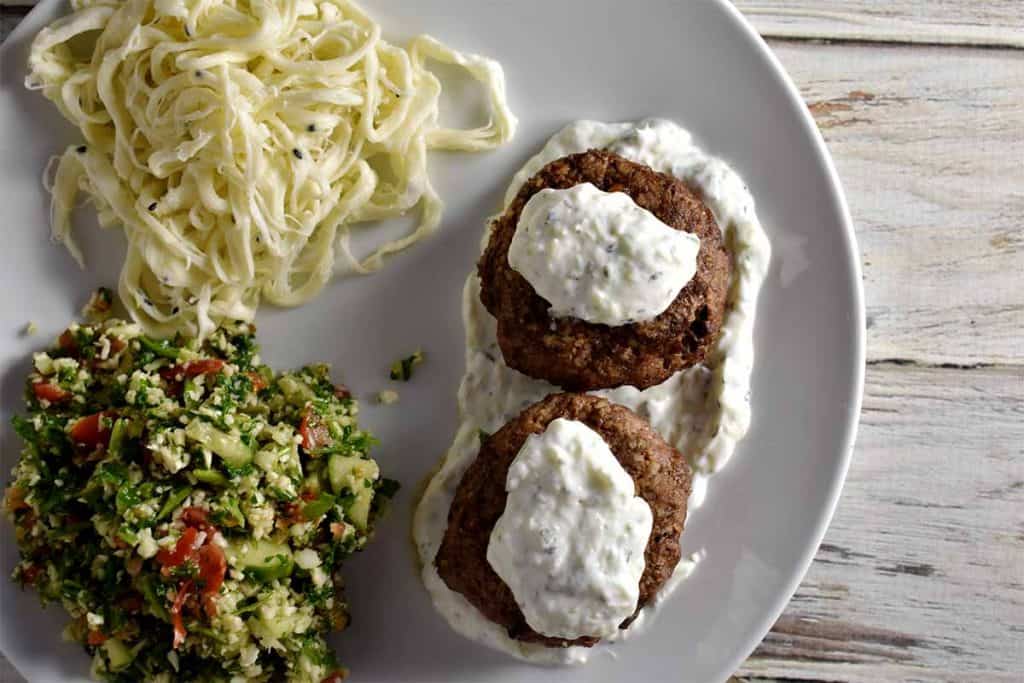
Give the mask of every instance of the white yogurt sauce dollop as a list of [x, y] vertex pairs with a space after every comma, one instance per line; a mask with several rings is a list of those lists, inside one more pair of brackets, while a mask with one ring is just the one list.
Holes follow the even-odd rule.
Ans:
[[645, 567], [644, 552], [652, 529], [653, 515], [647, 501], [635, 495], [635, 484], [599, 434], [580, 421], [557, 418], [540, 434], [530, 434], [510, 466], [506, 481], [507, 500], [505, 510], [493, 529], [487, 551], [488, 562], [512, 592], [530, 628], [544, 635], [572, 640], [584, 636], [607, 637], [615, 634], [620, 624], [634, 613], [639, 599], [639, 583]]
[[609, 326], [619, 326], [653, 319], [665, 311], [696, 272], [700, 240], [696, 235], [671, 228], [623, 192], [607, 193], [588, 183], [582, 183], [568, 189], [543, 189], [532, 196], [523, 207], [508, 253], [509, 265], [524, 276], [538, 294], [551, 304], [549, 312], [555, 318], [571, 317]]
[[[753, 325], [758, 294], [770, 261], [770, 244], [756, 216], [753, 199], [740, 177], [722, 160], [707, 155], [694, 144], [689, 132], [669, 120], [652, 119], [634, 123], [575, 122], [560, 130], [514, 177], [504, 198], [506, 208], [525, 181], [551, 161], [566, 155], [601, 147], [680, 178], [698, 193], [715, 216], [734, 267], [725, 317], [719, 339], [702, 364], [681, 371], [661, 384], [642, 391], [630, 387], [594, 392], [635, 411], [687, 457], [695, 472], [689, 507], [691, 511], [700, 505], [708, 491], [708, 478], [724, 465], [750, 426], [750, 376], [753, 365]], [[453, 442], [425, 490], [416, 511], [412, 532], [422, 564], [422, 579], [437, 609], [456, 632], [507, 654], [538, 664], [574, 664], [584, 662], [594, 653], [613, 648], [617, 640], [642, 632], [659, 606], [690, 573], [706, 550], [687, 546], [686, 533], [683, 538], [684, 557], [653, 603], [644, 607], [630, 626], [593, 647], [548, 648], [511, 639], [504, 629], [483, 617], [461, 594], [451, 591], [439, 576], [433, 563], [446, 528], [448, 511], [463, 473], [478, 454], [480, 429], [491, 434], [528, 406], [559, 388], [507, 368], [496, 341], [496, 322], [479, 302], [479, 281], [475, 270], [470, 273], [463, 294], [463, 313], [466, 330], [466, 371], [457, 394], [460, 423]], [[489, 230], [482, 236], [486, 247]]]

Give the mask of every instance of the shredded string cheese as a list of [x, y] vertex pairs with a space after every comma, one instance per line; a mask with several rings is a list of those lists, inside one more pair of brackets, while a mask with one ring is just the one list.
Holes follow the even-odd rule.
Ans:
[[[60, 158], [52, 182], [51, 228], [80, 264], [84, 259], [73, 238], [70, 217], [79, 190], [89, 195], [104, 227], [123, 227], [129, 250], [119, 281], [119, 295], [133, 316], [150, 334], [184, 333], [204, 338], [222, 319], [251, 320], [261, 298], [282, 306], [297, 306], [313, 298], [335, 274], [368, 273], [379, 269], [388, 255], [412, 245], [437, 228], [444, 207], [426, 175], [426, 151], [433, 149], [476, 151], [494, 148], [512, 138], [517, 123], [506, 103], [503, 71], [494, 60], [457, 52], [428, 36], [417, 37], [406, 51], [381, 39], [381, 29], [357, 4], [344, 0], [72, 0], [73, 12], [42, 30], [32, 44], [26, 86], [41, 90], [82, 133], [86, 144], [69, 147]], [[492, 118], [484, 127], [468, 130], [443, 129], [438, 121], [441, 82], [425, 66], [428, 59], [460, 66], [487, 89]], [[360, 261], [349, 250], [348, 239], [353, 225], [402, 215], [415, 207], [420, 213], [418, 225], [405, 237], [384, 243]]]

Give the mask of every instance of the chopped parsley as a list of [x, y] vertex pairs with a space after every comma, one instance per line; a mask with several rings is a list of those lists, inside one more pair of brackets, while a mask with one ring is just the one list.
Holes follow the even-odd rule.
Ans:
[[[20, 559], [13, 572], [14, 581], [36, 590], [42, 602], [61, 602], [72, 618], [67, 631], [93, 658], [93, 674], [106, 681], [181, 680], [323, 680], [339, 668], [324, 636], [348, 623], [346, 604], [334, 580], [345, 558], [367, 545], [385, 502], [397, 491], [397, 482], [382, 477], [369, 453], [376, 440], [357, 425], [358, 405], [345, 388], [333, 384], [326, 365], [311, 365], [294, 372], [276, 373], [260, 363], [252, 326], [236, 323], [215, 330], [204, 343], [185, 338], [161, 339], [145, 336], [136, 325], [112, 319], [69, 327], [52, 348], [34, 355], [34, 369], [26, 383], [26, 414], [11, 421], [24, 446], [4, 496], [4, 509], [13, 523]], [[109, 290], [99, 290], [91, 304], [100, 307], [113, 300]]]
[[406, 382], [410, 380], [416, 367], [425, 361], [425, 356], [421, 350], [417, 350], [412, 354], [400, 360], [396, 361], [391, 365], [389, 375], [391, 380]]

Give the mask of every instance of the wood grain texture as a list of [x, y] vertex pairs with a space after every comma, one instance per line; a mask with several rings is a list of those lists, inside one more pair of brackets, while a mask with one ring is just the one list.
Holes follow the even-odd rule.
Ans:
[[1021, 681], [1024, 670], [1024, 271], [1024, 103], [1024, 55], [1016, 51], [865, 45], [831, 45], [790, 41], [770, 43], [803, 94], [829, 146], [847, 192], [863, 258], [869, 330], [867, 387], [856, 454], [837, 514], [808, 575], [782, 617], [737, 675], [751, 679], [843, 681]]
[[749, 18], [762, 35], [769, 38], [838, 40], [879, 43], [896, 43], [1024, 48], [1024, 10], [1019, 0], [890, 0], [886, 2], [871, 0], [754, 0], [736, 2], [737, 7]]
[[804, 95], [833, 155], [849, 200], [863, 260], [867, 306], [869, 360], [895, 359], [936, 364], [972, 365], [1024, 362], [1024, 77], [1024, 53], [997, 50], [797, 44], [788, 42], [771, 45]]
[[1024, 231], [1024, 137], [1024, 60], [1019, 52], [899, 46], [821, 45], [822, 39], [904, 43], [1021, 46], [1024, 5], [1018, 2], [815, 2], [773, 2], [750, 17], [764, 34], [799, 40], [771, 44], [803, 93], [837, 163], [851, 205], [863, 257], [869, 329], [869, 366], [865, 405], [854, 463], [836, 517], [811, 569], [784, 615], [738, 674], [746, 680], [896, 681], [1020, 681], [1024, 670], [1024, 433], [1020, 428], [1024, 381]]
[[901, 680], [1020, 680], [1024, 658], [1024, 367], [954, 369], [884, 364], [869, 367], [856, 455], [835, 517], [814, 564], [785, 613], [739, 673], [743, 675], [854, 682]]

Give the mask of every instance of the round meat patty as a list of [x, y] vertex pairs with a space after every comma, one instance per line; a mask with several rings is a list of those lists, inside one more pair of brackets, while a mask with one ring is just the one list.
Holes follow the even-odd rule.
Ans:
[[[680, 558], [680, 536], [683, 531], [691, 485], [691, 471], [682, 455], [661, 438], [645, 420], [628, 409], [596, 396], [564, 393], [551, 395], [529, 407], [482, 443], [477, 457], [463, 475], [450, 508], [447, 529], [434, 562], [440, 576], [450, 589], [460, 593], [488, 619], [507, 629], [510, 638], [552, 647], [593, 646], [599, 638], [583, 637], [573, 640], [543, 636], [529, 627], [511, 591], [488, 563], [487, 550], [492, 529], [505, 510], [507, 496], [505, 486], [509, 467], [529, 435], [544, 433], [549, 423], [560, 417], [582, 422], [600, 435], [635, 484], [637, 494], [647, 502], [653, 515], [652, 531], [645, 550], [645, 567], [641, 577], [637, 611], [649, 602], [672, 574]], [[636, 614], [619, 626], [626, 629]]]
[[[526, 182], [505, 212], [493, 223], [489, 243], [478, 264], [482, 303], [497, 320], [497, 338], [507, 365], [534, 378], [544, 379], [568, 390], [585, 391], [631, 384], [641, 389], [661, 383], [677, 371], [700, 362], [717, 337], [723, 318], [732, 266], [713, 215], [693, 191], [678, 179], [606, 151], [593, 150], [556, 159]], [[508, 252], [523, 207], [533, 195], [544, 188], [565, 189], [587, 182], [606, 192], [624, 192], [668, 226], [697, 235], [701, 240], [696, 273], [666, 310], [652, 320], [612, 327], [575, 318], [552, 318], [549, 313], [550, 303], [536, 293], [531, 284], [508, 264]]]

